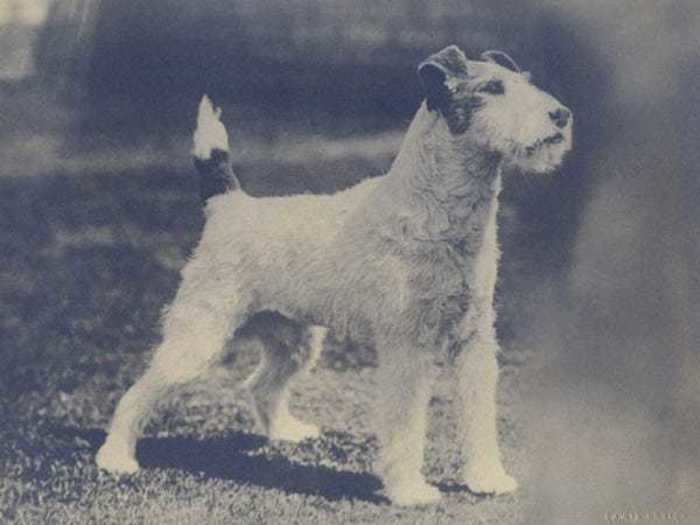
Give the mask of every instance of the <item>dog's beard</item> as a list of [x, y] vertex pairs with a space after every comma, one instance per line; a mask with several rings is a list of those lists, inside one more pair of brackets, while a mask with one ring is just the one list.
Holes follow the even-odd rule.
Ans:
[[559, 132], [537, 139], [528, 145], [518, 148], [512, 159], [512, 165], [524, 171], [532, 173], [541, 174], [549, 173], [557, 169], [562, 163], [565, 156], [571, 148], [571, 140], [569, 134]]

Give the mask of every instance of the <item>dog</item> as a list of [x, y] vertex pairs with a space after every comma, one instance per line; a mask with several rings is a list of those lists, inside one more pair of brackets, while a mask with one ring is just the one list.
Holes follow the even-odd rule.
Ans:
[[230, 165], [228, 138], [218, 111], [205, 96], [200, 106], [193, 154], [202, 178], [211, 182], [202, 194], [207, 218], [200, 242], [185, 267], [176, 297], [163, 316], [163, 338], [147, 371], [119, 401], [107, 438], [96, 457], [98, 467], [114, 473], [133, 473], [139, 468], [135, 456], [135, 443], [157, 401], [203, 374], [220, 359], [225, 341], [244, 330], [257, 336], [264, 350], [260, 366], [244, 384], [253, 398], [258, 419], [270, 438], [296, 441], [320, 435], [316, 426], [296, 420], [286, 407], [289, 382], [301, 376], [319, 350], [327, 327], [340, 337], [368, 337], [378, 354], [378, 434], [380, 445], [379, 469], [388, 498], [397, 505], [417, 505], [438, 502], [441, 493], [421, 475], [429, 398], [436, 354], [446, 352], [457, 375], [464, 484], [475, 494], [501, 494], [516, 491], [517, 483], [504, 469], [499, 449], [496, 410], [498, 344], [493, 303], [499, 257], [497, 219], [502, 172], [513, 167], [534, 174], [551, 172], [560, 166], [572, 143], [572, 113], [552, 96], [536, 88], [510, 57], [500, 52], [487, 52], [472, 61], [454, 44], [429, 57], [417, 67], [425, 95], [389, 172], [335, 194], [255, 198], [244, 193]]

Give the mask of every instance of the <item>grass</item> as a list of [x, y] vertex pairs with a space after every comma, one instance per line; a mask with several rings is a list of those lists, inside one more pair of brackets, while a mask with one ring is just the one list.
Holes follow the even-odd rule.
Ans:
[[[94, 454], [104, 437], [102, 430], [113, 404], [102, 399], [115, 399], [115, 392], [101, 380], [89, 381], [70, 394], [60, 393], [53, 409], [37, 408], [37, 416], [17, 418], [3, 429], [3, 472], [8, 473], [0, 483], [0, 500], [7, 522], [19, 523], [199, 523], [446, 523], [518, 523], [523, 495], [494, 498], [475, 497], [458, 484], [458, 461], [448, 388], [442, 384], [431, 404], [432, 422], [425, 474], [445, 492], [445, 500], [437, 506], [405, 510], [389, 505], [382, 494], [380, 481], [370, 472], [376, 453], [376, 441], [370, 431], [368, 412], [374, 385], [373, 368], [338, 373], [323, 367], [312, 373], [309, 383], [296, 390], [292, 405], [296, 414], [323, 424], [323, 436], [296, 445], [270, 442], [255, 433], [247, 406], [235, 396], [228, 370], [218, 370], [212, 379], [195, 387], [162, 411], [139, 445], [138, 453], [143, 469], [138, 475], [119, 481], [95, 469]], [[516, 474], [522, 474], [524, 452], [515, 446], [522, 441], [511, 419], [511, 397], [507, 393], [502, 431], [507, 461]], [[505, 374], [505, 391], [513, 392], [512, 374]]]
[[[4, 523], [320, 523], [519, 523], [528, 492], [500, 498], [477, 497], [458, 484], [459, 459], [456, 444], [450, 381], [441, 381], [431, 404], [431, 424], [425, 474], [444, 491], [444, 501], [436, 506], [406, 510], [389, 505], [371, 469], [378, 453], [370, 419], [375, 374], [371, 350], [330, 344], [322, 361], [291, 399], [294, 413], [323, 426], [321, 438], [297, 444], [270, 442], [257, 434], [247, 404], [236, 395], [235, 385], [254, 365], [256, 357], [251, 350], [229, 357], [211, 376], [162, 409], [139, 446], [138, 455], [144, 469], [134, 477], [118, 480], [98, 471], [93, 459], [117, 400], [141, 372], [148, 360], [148, 350], [158, 339], [158, 316], [176, 290], [179, 272], [198, 237], [203, 221], [184, 139], [163, 150], [125, 150], [115, 156], [107, 146], [60, 159], [63, 146], [51, 147], [52, 160], [30, 166], [31, 150], [23, 151], [0, 178], [1, 217], [0, 322], [4, 342], [0, 352], [0, 521]], [[379, 140], [357, 138], [292, 140], [280, 135], [261, 145], [243, 135], [236, 138], [241, 150], [238, 172], [247, 190], [256, 195], [284, 192], [330, 192], [387, 169], [398, 135], [384, 132]], [[525, 477], [527, 451], [518, 424], [518, 359], [504, 359], [501, 430], [506, 462], [517, 477]], [[275, 141], [274, 156], [263, 155], [271, 140]]]

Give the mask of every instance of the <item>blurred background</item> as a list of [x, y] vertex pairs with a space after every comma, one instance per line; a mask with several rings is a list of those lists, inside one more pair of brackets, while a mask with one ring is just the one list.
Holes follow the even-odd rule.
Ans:
[[[559, 173], [541, 178], [509, 173], [503, 197], [502, 227], [503, 262], [498, 294], [503, 365], [518, 366], [523, 427], [532, 459], [532, 523], [600, 523], [605, 512], [675, 512], [697, 517], [700, 485], [700, 359], [697, 342], [700, 323], [699, 236], [700, 6], [692, 0], [449, 0], [428, 3], [415, 0], [199, 0], [0, 0], [0, 363], [0, 405], [6, 423], [57, 411], [56, 402], [97, 376], [106, 390], [122, 390], [141, 366], [156, 335], [159, 311], [174, 296], [179, 272], [201, 231], [202, 217], [188, 152], [198, 98], [206, 92], [223, 108], [237, 170], [246, 191], [253, 194], [330, 193], [387, 171], [422, 95], [414, 72], [418, 62], [447, 44], [456, 43], [475, 59], [485, 49], [503, 49], [532, 74], [534, 83], [569, 105], [575, 116], [575, 149]], [[374, 365], [372, 350], [331, 344], [323, 365], [341, 369]]]

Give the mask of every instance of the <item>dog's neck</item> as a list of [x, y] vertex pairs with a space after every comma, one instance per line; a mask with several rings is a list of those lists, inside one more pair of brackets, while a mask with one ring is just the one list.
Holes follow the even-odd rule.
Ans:
[[461, 245], [473, 238], [479, 244], [489, 210], [496, 205], [500, 188], [500, 161], [497, 156], [462, 138], [452, 137], [438, 113], [429, 111], [424, 103], [415, 116], [404, 139], [401, 149], [383, 183], [377, 190], [383, 212], [382, 220], [386, 221], [405, 236], [418, 241], [447, 241], [451, 243]]

